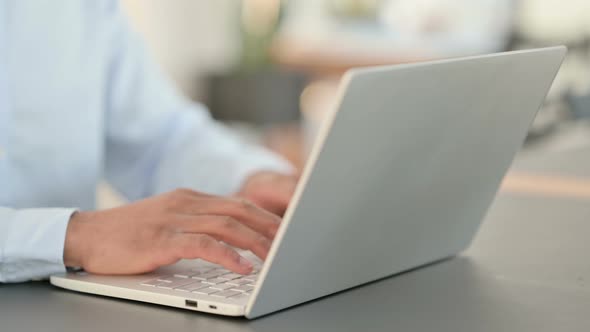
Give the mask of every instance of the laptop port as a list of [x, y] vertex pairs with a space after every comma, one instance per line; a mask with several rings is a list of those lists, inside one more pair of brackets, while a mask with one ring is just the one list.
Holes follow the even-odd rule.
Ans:
[[185, 303], [187, 307], [192, 307], [196, 308], [198, 305], [197, 301], [191, 300], [185, 300]]
[[213, 310], [217, 309], [217, 306], [213, 305], [209, 305], [210, 310], [211, 309], [215, 309]]

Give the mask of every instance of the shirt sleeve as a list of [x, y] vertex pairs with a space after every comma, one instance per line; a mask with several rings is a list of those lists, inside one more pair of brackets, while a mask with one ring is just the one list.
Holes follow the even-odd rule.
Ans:
[[128, 26], [121, 11], [116, 9], [109, 24], [112, 49], [108, 80], [109, 91], [107, 95], [105, 174], [107, 180], [129, 199], [137, 199], [181, 187], [222, 195], [235, 192], [247, 176], [257, 171], [268, 170], [291, 172], [292, 168], [287, 162], [262, 148], [243, 143], [229, 130], [212, 119], [206, 109], [181, 96], [172, 83], [149, 56], [141, 40]]
[[76, 210], [64, 208], [30, 209], [16, 210], [0, 206], [0, 283], [28, 281], [34, 279], [43, 279], [52, 274], [60, 273], [65, 271], [63, 259], [63, 253], [67, 226], [71, 216]]

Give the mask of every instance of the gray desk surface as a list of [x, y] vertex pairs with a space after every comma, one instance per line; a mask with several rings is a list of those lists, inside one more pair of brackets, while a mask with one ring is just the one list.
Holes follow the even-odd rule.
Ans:
[[[495, 202], [471, 249], [459, 257], [252, 321], [201, 314], [151, 305], [80, 294], [54, 288], [44, 282], [15, 285], [0, 285], [0, 331], [119, 331], [123, 330], [166, 331], [395, 331], [590, 331], [590, 200], [561, 198], [502, 193]], [[529, 169], [590, 177], [590, 149], [541, 157], [525, 154], [515, 165], [516, 170]]]

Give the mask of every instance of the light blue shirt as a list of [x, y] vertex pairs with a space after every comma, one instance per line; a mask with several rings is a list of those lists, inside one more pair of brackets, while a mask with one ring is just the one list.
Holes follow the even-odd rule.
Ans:
[[67, 223], [75, 209], [95, 209], [95, 189], [100, 179], [106, 179], [131, 201], [180, 187], [189, 187], [214, 194], [229, 194], [237, 190], [247, 176], [259, 170], [288, 171], [290, 166], [264, 149], [243, 144], [225, 128], [212, 120], [206, 110], [181, 96], [148, 55], [138, 36], [130, 30], [116, 1], [78, 0], [46, 1], [20, 0], [5, 0], [0, 2], [0, 282], [14, 282], [40, 278], [64, 271], [63, 250]]

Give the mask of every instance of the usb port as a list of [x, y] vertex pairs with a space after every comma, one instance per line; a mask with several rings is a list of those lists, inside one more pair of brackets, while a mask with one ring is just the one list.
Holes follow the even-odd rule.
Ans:
[[213, 305], [209, 305], [209, 308], [212, 309], [216, 310], [217, 308], [217, 306]]
[[195, 309], [198, 305], [197, 301], [191, 300], [185, 300], [185, 302], [186, 306], [191, 307], [195, 307]]

